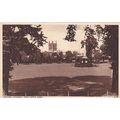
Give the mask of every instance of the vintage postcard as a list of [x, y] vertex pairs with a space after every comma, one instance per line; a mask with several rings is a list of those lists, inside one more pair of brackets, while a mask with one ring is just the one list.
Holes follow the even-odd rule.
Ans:
[[57, 96], [68, 97], [115, 97], [119, 97], [119, 81], [118, 72], [119, 66], [118, 61], [119, 31], [119, 23], [75, 23], [77, 22], [69, 23], [61, 23], [56, 23], [0, 23], [1, 33], [1, 47], [2, 65], [1, 72], [2, 70], [1, 86], [0, 88], [1, 92], [1, 96], [6, 97], [41, 97], [46, 97], [44, 96], [53, 97]]

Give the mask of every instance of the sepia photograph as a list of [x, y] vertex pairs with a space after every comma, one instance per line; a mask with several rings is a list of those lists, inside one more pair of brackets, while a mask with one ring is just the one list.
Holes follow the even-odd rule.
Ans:
[[32, 24], [2, 24], [3, 61], [3, 96], [8, 97], [16, 97], [20, 96], [27, 97], [27, 96], [34, 97], [48, 97], [52, 96], [71, 97], [71, 96], [76, 97], [118, 97], [119, 93], [118, 78], [118, 51], [119, 29], [119, 25], [115, 24], [100, 24], [92, 23], [88, 24], [76, 23], [36, 23]]
[[120, 112], [120, 76], [119, 72], [120, 64], [119, 65], [120, 57], [120, 44], [119, 40], [120, 36], [120, 18], [119, 11], [120, 7], [119, 0], [115, 1], [115, 0], [108, 1], [102, 0], [98, 1], [94, 0], [32, 0], [26, 0], [1, 0], [0, 5], [0, 67], [0, 116], [1, 120], [9, 120], [10, 118], [13, 120], [22, 120], [23, 118], [29, 120], [37, 119], [50, 120], [74, 120], [120, 120], [119, 110]]

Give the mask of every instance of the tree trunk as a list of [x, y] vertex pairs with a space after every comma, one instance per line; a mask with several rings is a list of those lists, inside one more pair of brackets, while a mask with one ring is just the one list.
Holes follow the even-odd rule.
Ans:
[[117, 65], [115, 61], [115, 64], [113, 61], [112, 66], [113, 70], [112, 83], [112, 92], [116, 93], [118, 96], [118, 65], [117, 67], [118, 63]]
[[8, 95], [8, 91], [9, 77], [9, 72], [10, 62], [9, 64], [10, 60], [9, 62], [10, 56], [9, 58], [9, 53], [5, 52], [3, 55], [3, 89], [4, 95]]
[[92, 49], [90, 47], [86, 46], [86, 54], [87, 58], [91, 61], [89, 62], [92, 63]]

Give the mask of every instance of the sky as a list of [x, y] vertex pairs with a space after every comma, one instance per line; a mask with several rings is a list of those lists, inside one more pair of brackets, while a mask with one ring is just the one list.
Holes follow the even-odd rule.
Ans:
[[[43, 23], [42, 28], [44, 35], [48, 37], [47, 40], [48, 42], [51, 41], [57, 42], [57, 50], [64, 51], [64, 52], [69, 50], [73, 51], [77, 51], [80, 52], [81, 44], [81, 40], [85, 39], [84, 38], [84, 26], [82, 25], [77, 25], [77, 29], [75, 37], [75, 40], [77, 41], [73, 42], [68, 42], [68, 41], [64, 39], [67, 33], [66, 26], [67, 28], [68, 24], [44, 24]], [[45, 44], [44, 47], [40, 47], [41, 50], [43, 51], [47, 51], [48, 49], [48, 44]]]
[[[48, 42], [51, 41], [57, 42], [57, 49], [58, 51], [62, 51], [65, 52], [69, 50], [74, 51], [76, 51], [80, 53], [82, 51], [81, 46], [81, 41], [84, 40], [85, 34], [85, 33], [84, 29], [86, 25], [84, 24], [82, 25], [78, 24], [74, 24], [78, 26], [77, 27], [75, 38], [76, 41], [74, 42], [68, 42], [68, 41], [64, 39], [67, 34], [66, 26], [67, 28], [68, 24], [66, 23], [50, 23], [52, 24], [48, 23], [50, 24], [42, 24], [42, 29], [45, 36], [48, 37], [47, 40]], [[48, 51], [48, 43], [47, 43], [42, 47], [40, 47], [41, 51]], [[91, 25], [92, 28], [95, 25]]]

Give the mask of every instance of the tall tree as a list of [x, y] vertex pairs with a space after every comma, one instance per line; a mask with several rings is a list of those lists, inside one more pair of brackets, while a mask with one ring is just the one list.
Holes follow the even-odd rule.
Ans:
[[100, 49], [101, 49], [104, 54], [111, 57], [112, 67], [113, 71], [112, 80], [112, 87], [111, 91], [116, 93], [118, 96], [118, 30], [119, 32], [118, 27], [118, 25], [105, 25], [105, 27], [104, 28], [99, 25], [96, 26], [96, 31], [98, 34], [102, 34], [103, 40], [103, 44]]
[[66, 29], [67, 30], [67, 34], [65, 38], [65, 40], [70, 41], [68, 42], [76, 41], [75, 38], [76, 30], [77, 26], [75, 25], [68, 25]]
[[85, 40], [81, 41], [82, 47], [84, 47], [85, 45], [86, 51], [86, 55], [90, 61], [91, 63], [92, 61], [92, 56], [93, 50], [97, 47], [98, 43], [96, 38], [94, 37], [95, 33], [94, 29], [93, 29], [88, 26], [86, 26], [84, 30], [85, 30]]
[[118, 29], [118, 25], [106, 25], [104, 29], [104, 41], [105, 39], [104, 43], [106, 46], [106, 48], [104, 52], [108, 55], [111, 56], [112, 62], [113, 75], [112, 78], [112, 92], [115, 92], [118, 96], [118, 34], [119, 30]]
[[33, 53], [37, 52], [39, 46], [43, 46], [46, 42], [47, 37], [45, 37], [42, 31], [41, 25], [34, 26], [32, 25], [3, 25], [3, 86], [4, 94], [6, 95], [8, 94], [8, 90], [9, 78], [10, 77], [9, 73], [12, 68], [13, 63], [18, 63], [19, 65], [20, 59], [20, 51], [24, 51], [27, 55], [33, 54]]

